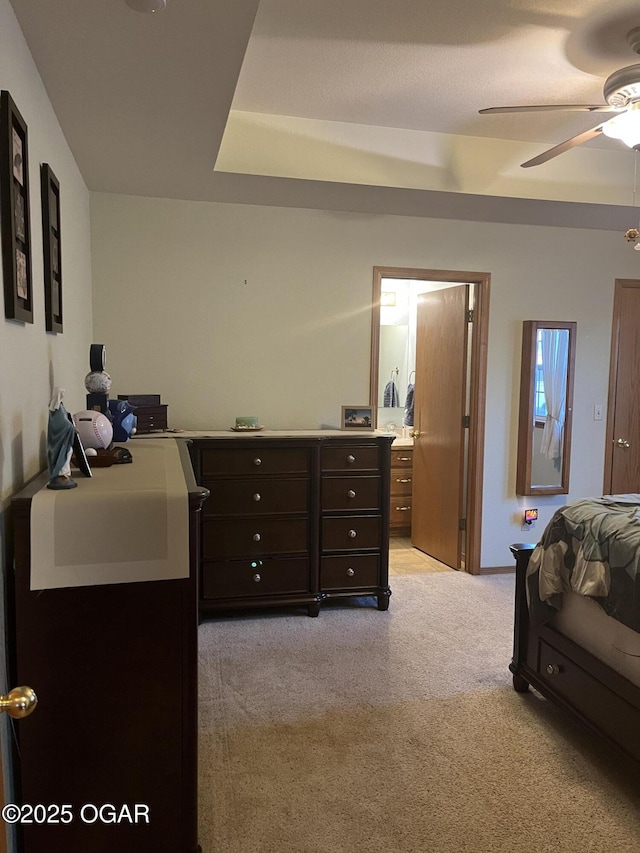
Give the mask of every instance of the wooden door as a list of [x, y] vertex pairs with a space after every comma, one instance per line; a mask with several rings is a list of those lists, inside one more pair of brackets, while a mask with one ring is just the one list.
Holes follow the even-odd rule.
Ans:
[[454, 568], [461, 568], [462, 533], [460, 521], [463, 516], [465, 441], [464, 417], [466, 413], [469, 285], [459, 285], [419, 295], [417, 310], [415, 405], [414, 428], [418, 434], [414, 441], [414, 480], [412, 522], [412, 545]]
[[604, 492], [608, 494], [640, 493], [640, 280], [617, 280], [614, 299], [613, 323], [605, 463]]

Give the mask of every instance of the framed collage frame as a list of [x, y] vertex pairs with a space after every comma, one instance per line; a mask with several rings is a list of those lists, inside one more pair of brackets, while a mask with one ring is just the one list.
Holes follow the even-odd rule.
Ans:
[[60, 185], [50, 165], [44, 162], [41, 167], [41, 183], [44, 275], [45, 309], [46, 331], [63, 333], [63, 325], [62, 270], [60, 216]]
[[8, 91], [0, 92], [0, 212], [2, 223], [1, 233], [5, 311], [5, 318], [33, 324], [33, 285], [31, 263], [31, 242], [27, 127]]

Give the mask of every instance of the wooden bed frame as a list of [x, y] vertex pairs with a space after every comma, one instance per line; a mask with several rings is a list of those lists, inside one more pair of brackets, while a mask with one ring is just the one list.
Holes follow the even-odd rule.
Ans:
[[[515, 621], [513, 658], [509, 668], [513, 675], [514, 690], [525, 693], [530, 686], [561, 707], [575, 720], [615, 749], [640, 762], [640, 688], [549, 625], [534, 626], [530, 621], [526, 592], [526, 570], [534, 545], [519, 543], [509, 546], [516, 560]], [[640, 601], [640, 588], [636, 581]]]

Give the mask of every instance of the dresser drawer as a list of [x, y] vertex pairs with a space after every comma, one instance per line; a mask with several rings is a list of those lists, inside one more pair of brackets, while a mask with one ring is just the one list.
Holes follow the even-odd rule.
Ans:
[[323, 447], [322, 452], [322, 471], [377, 471], [379, 467], [379, 454], [377, 446], [345, 446], [343, 447]]
[[305, 479], [263, 479], [215, 480], [205, 484], [210, 491], [210, 496], [205, 502], [203, 508], [203, 517], [220, 516], [239, 516], [296, 513], [307, 513], [309, 504], [309, 481]]
[[307, 592], [309, 588], [309, 565], [307, 557], [288, 559], [246, 560], [204, 563], [202, 573], [202, 596], [206, 599], [250, 597]]
[[322, 518], [322, 551], [343, 550], [353, 550], [376, 549], [380, 548], [380, 516], [346, 516]]
[[356, 587], [371, 587], [378, 584], [379, 572], [379, 557], [375, 555], [354, 555], [352, 556], [326, 556], [321, 558], [321, 589], [326, 590]]
[[203, 449], [202, 454], [202, 477], [226, 475], [247, 475], [251, 476], [269, 474], [306, 474], [309, 469], [309, 451], [303, 448], [287, 449], [280, 449], [263, 447], [223, 449]]
[[203, 559], [223, 559], [231, 557], [247, 557], [277, 554], [307, 554], [309, 545], [308, 519], [278, 519], [258, 517], [254, 519], [231, 519], [203, 521], [202, 528]]
[[391, 448], [391, 468], [411, 468], [413, 464], [413, 448], [401, 448], [395, 449]]
[[322, 482], [322, 511], [333, 510], [355, 510], [376, 509], [380, 508], [380, 476], [366, 476], [362, 477], [350, 476], [348, 477], [323, 477]]

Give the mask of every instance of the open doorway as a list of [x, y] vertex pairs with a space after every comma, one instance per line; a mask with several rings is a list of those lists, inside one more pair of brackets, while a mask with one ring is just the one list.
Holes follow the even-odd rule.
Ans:
[[[486, 366], [490, 277], [489, 273], [388, 267], [374, 267], [371, 380], [371, 403], [377, 415], [385, 364], [404, 369], [407, 378], [414, 372], [414, 422], [405, 429], [413, 438], [413, 506], [411, 520], [411, 539], [415, 546], [452, 567], [478, 575], [480, 568]], [[383, 338], [402, 340], [402, 331], [395, 330], [390, 336], [380, 330], [389, 323], [386, 303], [392, 302], [394, 289], [398, 294], [401, 282], [415, 296], [407, 303], [408, 355], [402, 366], [389, 359], [380, 347]], [[391, 414], [393, 428], [401, 423], [401, 410]], [[403, 384], [400, 380], [399, 407], [404, 405]], [[378, 428], [389, 427], [385, 417], [378, 419]], [[418, 302], [421, 316], [418, 320]]]

